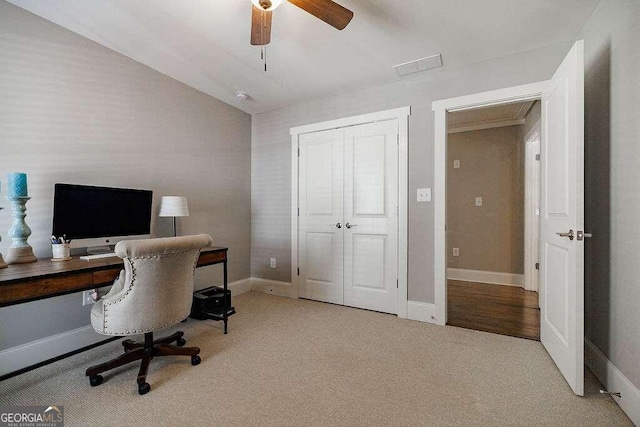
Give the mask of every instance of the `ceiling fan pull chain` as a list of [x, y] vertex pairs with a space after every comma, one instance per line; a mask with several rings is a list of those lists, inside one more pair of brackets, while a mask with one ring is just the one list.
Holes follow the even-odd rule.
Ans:
[[[267, 27], [267, 23], [266, 22], [267, 16], [265, 11], [261, 11], [261, 17], [262, 23], [261, 27], [262, 39], [263, 41], [266, 40]], [[261, 45], [261, 60], [263, 60], [264, 64], [264, 70], [266, 73], [267, 69], [266, 56], [266, 51], [267, 47], [266, 44], [262, 44], [264, 45]]]

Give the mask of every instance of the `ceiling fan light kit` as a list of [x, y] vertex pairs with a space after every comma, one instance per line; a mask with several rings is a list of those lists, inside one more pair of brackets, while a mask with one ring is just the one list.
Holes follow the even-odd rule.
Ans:
[[[344, 29], [349, 23], [353, 17], [353, 12], [347, 9], [331, 0], [287, 0], [292, 4], [339, 30]], [[271, 28], [272, 11], [285, 1], [283, 0], [251, 0], [253, 5], [252, 10], [251, 41], [251, 45], [264, 46], [270, 43]]]
[[277, 8], [284, 0], [251, 0], [254, 5], [258, 8], [265, 11], [271, 11]]

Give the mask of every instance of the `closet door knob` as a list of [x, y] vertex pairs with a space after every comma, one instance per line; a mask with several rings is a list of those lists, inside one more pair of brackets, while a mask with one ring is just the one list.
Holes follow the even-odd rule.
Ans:
[[557, 235], [561, 237], [567, 237], [571, 240], [575, 239], [574, 238], [574, 233], [572, 229], [568, 231], [570, 232], [563, 233], [559, 232], [556, 232]]
[[351, 224], [347, 222], [345, 225], [345, 227], [349, 229], [353, 227], [357, 227], [357, 224]]
[[339, 222], [335, 223], [337, 224], [329, 224], [329, 227], [335, 227], [339, 229], [343, 228], [342, 227], [341, 223]]

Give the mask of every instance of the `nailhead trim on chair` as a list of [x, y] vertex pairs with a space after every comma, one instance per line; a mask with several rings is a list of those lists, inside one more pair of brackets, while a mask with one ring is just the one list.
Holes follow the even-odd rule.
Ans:
[[[158, 256], [149, 256], [147, 257], [143, 256], [141, 257], [130, 257], [124, 258], [124, 261], [129, 263], [131, 267], [131, 282], [126, 292], [119, 298], [106, 304], [103, 303], [103, 331], [94, 328], [95, 331], [103, 335], [127, 335], [150, 332], [153, 331], [149, 328], [142, 330], [137, 330], [122, 332], [105, 332], [107, 321], [107, 306], [112, 305], [123, 300], [130, 292], [134, 285], [136, 274], [136, 272], [133, 260], [159, 258]], [[156, 330], [163, 329], [178, 323], [185, 319], [187, 317], [169, 323], [152, 330]], [[192, 251], [185, 251], [181, 252], [177, 252], [163, 255], [163, 257], [168, 256], [175, 256], [187, 254]], [[193, 277], [195, 277], [195, 270], [200, 252], [198, 249], [196, 259], [194, 263], [193, 273]]]

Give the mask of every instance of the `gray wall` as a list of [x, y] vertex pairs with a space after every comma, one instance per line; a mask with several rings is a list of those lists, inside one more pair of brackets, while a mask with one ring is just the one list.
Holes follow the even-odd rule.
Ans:
[[[27, 172], [31, 199], [28, 203], [27, 222], [33, 232], [29, 241], [38, 257], [51, 257], [50, 241], [52, 214], [53, 183], [62, 182], [149, 189], [154, 191], [154, 212], [161, 195], [185, 195], [188, 199], [191, 217], [178, 219], [180, 234], [208, 232], [216, 244], [230, 247], [229, 277], [231, 281], [250, 277], [250, 222], [251, 116], [110, 50], [5, 2], [0, 0], [0, 179], [4, 183], [0, 206], [8, 207], [4, 201], [6, 174], [13, 171]], [[82, 307], [79, 293], [67, 296], [0, 309], [0, 350], [89, 324], [89, 307]], [[0, 252], [6, 255], [10, 217], [8, 209], [0, 212]], [[198, 269], [197, 283], [200, 288], [219, 279], [220, 267]], [[151, 232], [159, 236], [171, 234], [171, 219], [157, 219], [154, 213]]]
[[[434, 136], [431, 101], [549, 79], [568, 51], [572, 43], [561, 43], [555, 45], [455, 68], [445, 66], [389, 84], [314, 100], [299, 105], [254, 115], [252, 122], [252, 255], [251, 260], [252, 276], [290, 282], [291, 241], [290, 237], [291, 195], [291, 139], [289, 133], [291, 127], [410, 105], [412, 109], [409, 132], [409, 264], [408, 295], [410, 300], [432, 303], [434, 296], [433, 273], [433, 204], [416, 202], [416, 188], [433, 187], [433, 154]], [[278, 269], [269, 269], [269, 257], [278, 257]]]
[[[448, 134], [447, 146], [447, 264], [450, 268], [524, 274], [524, 160], [523, 125], [517, 125]], [[475, 207], [475, 197], [483, 197], [483, 206]], [[453, 160], [460, 160], [460, 168], [453, 168]], [[452, 248], [459, 248], [459, 256], [454, 258]]]
[[640, 2], [633, 0], [602, 0], [582, 32], [585, 48], [585, 228], [595, 236], [585, 243], [585, 303], [586, 335], [622, 372], [636, 387], [640, 387], [640, 281], [638, 273], [638, 260], [640, 256], [640, 169], [637, 164], [640, 159], [640, 59]]

